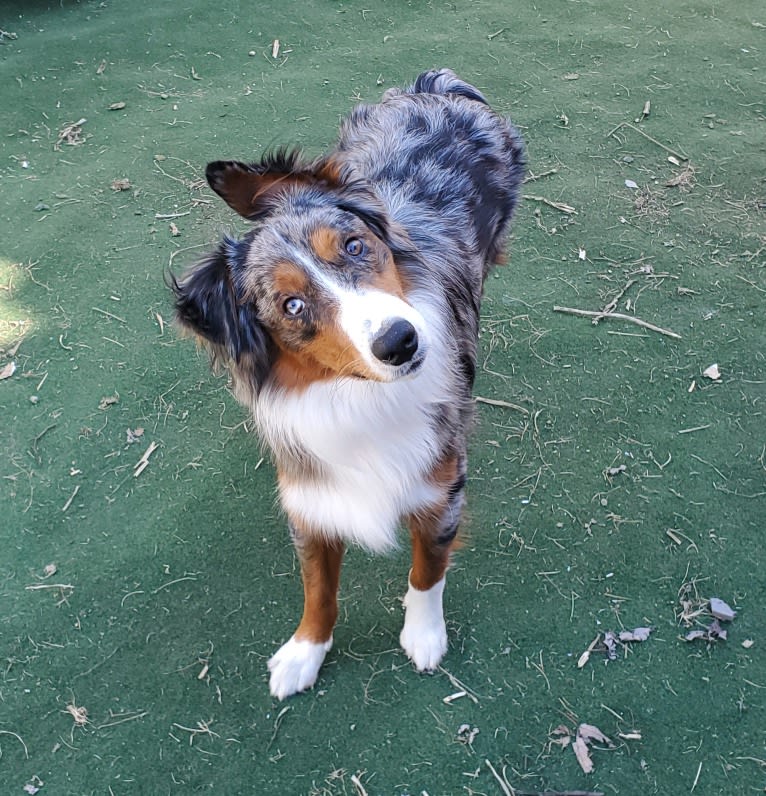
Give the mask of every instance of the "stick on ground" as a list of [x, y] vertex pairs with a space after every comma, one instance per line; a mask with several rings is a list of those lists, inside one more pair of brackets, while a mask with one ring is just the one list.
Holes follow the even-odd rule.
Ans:
[[559, 306], [554, 306], [552, 311], [592, 318], [597, 322], [603, 318], [610, 318], [629, 322], [659, 333], [666, 336], [677, 339], [681, 339], [681, 335], [674, 332], [655, 325], [634, 316], [627, 315], [620, 313], [584, 310]]

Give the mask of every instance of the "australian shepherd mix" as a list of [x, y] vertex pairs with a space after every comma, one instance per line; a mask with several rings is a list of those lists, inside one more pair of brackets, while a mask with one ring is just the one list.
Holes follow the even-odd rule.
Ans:
[[446, 571], [464, 503], [467, 434], [470, 426], [482, 286], [492, 264], [500, 261], [524, 166], [523, 144], [514, 126], [491, 110], [480, 92], [447, 69], [421, 74], [410, 88], [388, 90], [379, 104], [357, 106], [342, 125], [337, 146], [327, 155], [309, 163], [293, 151], [280, 150], [251, 165], [229, 160], [210, 163], [205, 174], [212, 189], [255, 226], [240, 240], [227, 239], [179, 280], [171, 278], [179, 324], [203, 340], [214, 358], [229, 370], [235, 396], [248, 408], [276, 466], [280, 496], [300, 562], [304, 588], [304, 612], [295, 633], [269, 660], [271, 694], [280, 699], [313, 686], [333, 639], [341, 563], [347, 541], [377, 553], [394, 547], [399, 523], [405, 522], [411, 535], [412, 559], [400, 643], [419, 671], [435, 669], [448, 648], [442, 601]]

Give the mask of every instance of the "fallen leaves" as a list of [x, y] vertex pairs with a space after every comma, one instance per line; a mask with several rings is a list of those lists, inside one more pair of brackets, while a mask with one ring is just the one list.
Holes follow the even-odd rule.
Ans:
[[106, 410], [108, 407], [118, 403], [119, 401], [119, 394], [115, 393], [114, 395], [102, 397], [97, 407], [101, 410]]
[[630, 643], [647, 641], [653, 629], [649, 627], [638, 627], [632, 630], [624, 630], [617, 633], [611, 630], [598, 634], [578, 659], [577, 667], [581, 669], [587, 664], [593, 652], [597, 650], [606, 653], [607, 660], [617, 660], [621, 647], [626, 647]]
[[85, 117], [78, 120], [78, 121], [64, 125], [59, 132], [57, 139], [54, 145], [54, 150], [59, 151], [62, 143], [72, 146], [81, 145], [84, 141], [82, 129], [87, 120]]
[[687, 632], [683, 637], [684, 641], [690, 642], [695, 640], [702, 639], [710, 643], [718, 639], [726, 641], [727, 637], [727, 631], [722, 627], [716, 618], [711, 624], [701, 629], [697, 629]]
[[716, 597], [711, 597], [709, 603], [709, 609], [711, 614], [718, 620], [730, 622], [736, 617], [736, 611], [729, 606], [726, 602]]
[[621, 631], [618, 637], [620, 642], [624, 643], [629, 642], [642, 642], [647, 640], [653, 629], [649, 627], [638, 627], [631, 631]]
[[597, 728], [593, 725], [582, 723], [577, 728], [575, 739], [572, 744], [572, 748], [576, 756], [578, 762], [584, 773], [588, 774], [593, 771], [594, 765], [590, 755], [590, 751], [589, 746], [594, 743], [601, 743], [605, 744], [611, 749], [614, 745], [610, 739]]
[[140, 427], [134, 429], [126, 428], [126, 444], [132, 444], [140, 441], [143, 436], [144, 432], [144, 428]]
[[[563, 724], [556, 727], [549, 735], [550, 742], [559, 746], [563, 749], [571, 747], [582, 770], [587, 774], [591, 773], [594, 768], [590, 747], [594, 744], [602, 744], [608, 748], [614, 748], [614, 743], [597, 726], [586, 723], [579, 723], [573, 734], [569, 727]], [[641, 739], [641, 733], [634, 732], [621, 737], [632, 740]]]
[[0, 380], [8, 379], [13, 376], [16, 371], [17, 367], [15, 362], [11, 361], [6, 364], [0, 371]]
[[[696, 583], [692, 581], [683, 585], [679, 591], [679, 600], [682, 608], [677, 620], [687, 627], [698, 625], [684, 634], [681, 638], [687, 642], [702, 640], [708, 643], [727, 640], [728, 632], [720, 623], [734, 621], [737, 612], [723, 600], [717, 597], [706, 598], [700, 597], [696, 590]], [[705, 624], [701, 623], [704, 617], [712, 617], [712, 622]]]

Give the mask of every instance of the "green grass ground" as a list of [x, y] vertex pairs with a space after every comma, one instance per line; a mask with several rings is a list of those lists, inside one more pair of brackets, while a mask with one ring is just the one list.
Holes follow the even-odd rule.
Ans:
[[[15, 362], [16, 373], [0, 381], [3, 457], [0, 472], [0, 780], [2, 793], [81, 794], [492, 794], [582, 790], [607, 794], [762, 794], [766, 785], [766, 595], [762, 539], [766, 514], [766, 220], [766, 12], [761, 2], [537, 2], [233, 2], [37, 2], [0, 4], [3, 129], [0, 152], [0, 370]], [[291, 632], [302, 602], [296, 564], [273, 494], [273, 474], [221, 379], [210, 376], [205, 358], [174, 334], [163, 271], [188, 264], [223, 231], [243, 228], [200, 182], [208, 159], [255, 156], [271, 144], [296, 142], [315, 154], [332, 142], [339, 118], [353, 105], [441, 64], [451, 66], [515, 119], [528, 141], [531, 178], [514, 230], [510, 262], [487, 283], [479, 395], [508, 405], [482, 405], [472, 448], [466, 545], [448, 579], [447, 610], [451, 646], [441, 673], [419, 677], [396, 646], [408, 563], [406, 551], [380, 560], [352, 551], [345, 567], [336, 642], [314, 691], [281, 704], [268, 697], [265, 660]], [[594, 771], [586, 775], [555, 729], [593, 723], [613, 741], [592, 751]], [[683, 642], [684, 633], [711, 622], [704, 609], [710, 596], [721, 597], [738, 610], [726, 640]], [[601, 632], [646, 625], [654, 632], [609, 662], [599, 646], [581, 669], [577, 660]], [[596, 311], [613, 308], [679, 335], [680, 339], [627, 322], [554, 312], [554, 306]], [[137, 478], [134, 469], [152, 443], [156, 446]], [[678, 618], [700, 610], [690, 629]], [[721, 379], [702, 375], [715, 362]]]

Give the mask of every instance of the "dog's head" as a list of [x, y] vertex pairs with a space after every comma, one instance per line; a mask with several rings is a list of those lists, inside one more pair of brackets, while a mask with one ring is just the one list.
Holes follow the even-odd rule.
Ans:
[[218, 248], [179, 279], [170, 278], [176, 298], [176, 317], [181, 326], [204, 339], [217, 359], [224, 359], [238, 378], [247, 378], [256, 392], [270, 376], [284, 386], [303, 387], [317, 380], [344, 377], [391, 382], [417, 371], [427, 352], [425, 321], [406, 299], [408, 288], [407, 265], [415, 255], [406, 233], [390, 221], [382, 203], [368, 186], [349, 178], [332, 158], [304, 164], [294, 152], [280, 151], [252, 165], [225, 160], [208, 164], [206, 175], [210, 186], [238, 213], [256, 224], [241, 241], [225, 239]]

